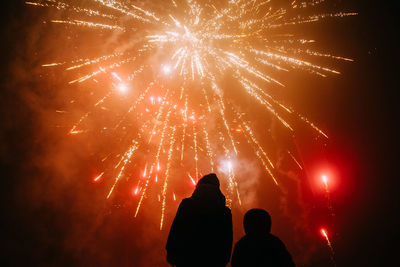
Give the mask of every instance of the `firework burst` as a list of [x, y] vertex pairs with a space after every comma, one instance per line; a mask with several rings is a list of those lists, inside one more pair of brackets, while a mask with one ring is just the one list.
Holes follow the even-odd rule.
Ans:
[[[110, 34], [125, 37], [107, 54], [101, 54], [92, 58], [83, 58], [43, 64], [45, 68], [63, 68], [75, 77], [68, 82], [72, 85], [96, 82], [101, 78], [111, 88], [72, 125], [69, 131], [69, 135], [84, 134], [91, 130], [84, 123], [108, 102], [122, 95], [130, 104], [122, 116], [116, 116], [114, 126], [107, 128], [117, 140], [129, 140], [120, 143], [121, 153], [115, 153], [116, 163], [108, 156], [102, 161], [109, 161], [110, 167], [104, 169], [93, 181], [100, 182], [109, 181], [110, 186], [106, 198], [112, 197], [122, 177], [126, 176], [127, 168], [141, 168], [141, 175], [137, 179], [134, 194], [138, 199], [134, 215], [137, 216], [152, 185], [159, 190], [158, 197], [160, 204], [160, 229], [163, 225], [167, 203], [176, 199], [174, 191], [169, 189], [169, 181], [173, 178], [170, 173], [179, 163], [186, 168], [184, 181], [195, 184], [202, 174], [213, 171], [220, 165], [221, 158], [225, 162], [228, 205], [236, 200], [240, 204], [240, 185], [236, 179], [234, 161], [243, 146], [248, 145], [276, 186], [280, 186], [273, 161], [254, 129], [256, 122], [251, 120], [237, 100], [227, 96], [230, 89], [223, 85], [224, 77], [229, 76], [240, 92], [241, 97], [253, 99], [254, 104], [266, 109], [262, 116], [274, 118], [290, 133], [297, 131], [293, 121], [298, 121], [307, 125], [323, 138], [329, 138], [319, 127], [288, 104], [274, 96], [273, 91], [285, 86], [285, 81], [278, 78], [280, 73], [288, 73], [299, 70], [323, 77], [340, 74], [334, 68], [313, 63], [313, 58], [328, 58], [332, 60], [352, 61], [351, 59], [314, 50], [310, 48], [315, 41], [292, 32], [293, 26], [317, 22], [326, 18], [352, 16], [356, 13], [333, 13], [306, 15], [304, 11], [321, 4], [322, 0], [294, 1], [285, 8], [276, 8], [268, 1], [252, 1], [236, 0], [216, 1], [174, 0], [162, 2], [157, 6], [139, 1], [95, 0], [78, 3], [73, 1], [44, 0], [25, 2], [29, 5], [58, 10], [67, 15], [50, 21], [77, 31], [81, 29], [91, 30], [99, 35]], [[293, 152], [287, 151], [295, 166], [302, 167]], [[146, 162], [142, 166], [134, 165], [135, 160]], [[99, 40], [99, 48], [104, 45]], [[146, 157], [140, 151], [146, 151]]]

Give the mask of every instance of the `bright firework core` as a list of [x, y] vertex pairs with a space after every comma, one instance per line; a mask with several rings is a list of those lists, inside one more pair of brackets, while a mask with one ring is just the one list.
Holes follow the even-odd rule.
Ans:
[[171, 74], [172, 70], [171, 66], [169, 65], [163, 65], [162, 70], [165, 75], [167, 75]]
[[[253, 158], [270, 178], [271, 186], [282, 187], [276, 167], [278, 160], [264, 142], [265, 136], [255, 131], [256, 127], [266, 127], [262, 122], [267, 118], [275, 121], [292, 136], [296, 132], [298, 124], [305, 124], [321, 138], [329, 138], [316, 124], [300, 113], [284, 99], [275, 97], [273, 93], [285, 88], [285, 77], [290, 77], [292, 69], [323, 77], [340, 74], [333, 67], [312, 63], [318, 59], [352, 61], [351, 59], [315, 50], [314, 40], [302, 38], [301, 27], [324, 19], [355, 15], [355, 13], [335, 13], [312, 15], [303, 15], [303, 11], [325, 1], [313, 0], [307, 2], [293, 1], [285, 8], [274, 9], [268, 1], [247, 1], [242, 0], [222, 1], [166, 1], [151, 10], [146, 1], [137, 6], [128, 1], [108, 0], [76, 1], [34, 0], [25, 4], [57, 9], [67, 13], [69, 19], [53, 18], [51, 22], [76, 30], [82, 29], [91, 30], [99, 35], [99, 55], [95, 57], [74, 59], [53, 63], [43, 64], [44, 68], [62, 66], [73, 77], [69, 83], [73, 86], [89, 84], [100, 79], [110, 90], [94, 101], [71, 127], [70, 134], [84, 134], [91, 129], [85, 122], [103, 108], [115, 116], [114, 124], [102, 129], [110, 129], [107, 133], [122, 142], [106, 151], [103, 168], [96, 181], [105, 183], [107, 189], [106, 199], [112, 198], [122, 180], [134, 180], [133, 195], [137, 197], [136, 216], [152, 191], [152, 197], [159, 200], [160, 224], [162, 229], [167, 204], [176, 199], [175, 188], [179, 176], [193, 184], [204, 174], [222, 169], [220, 178], [225, 181], [228, 206], [236, 203], [241, 206], [240, 184], [235, 173], [236, 161], [241, 159], [243, 147], [253, 152]], [[122, 114], [104, 106], [118, 102], [116, 91], [124, 94], [128, 92], [134, 82], [134, 92], [124, 97], [130, 101], [129, 106], [113, 105], [125, 109]], [[293, 149], [289, 147], [281, 147], [295, 169], [302, 168]], [[103, 40], [108, 32], [111, 37], [129, 35], [135, 37], [135, 41], [107, 42]], [[249, 107], [243, 104], [243, 99], [249, 100], [262, 111], [255, 118], [246, 113]], [[223, 84], [226, 76], [235, 87], [236, 96], [230, 96], [230, 87]], [[105, 43], [114, 45], [111, 50]], [[294, 32], [292, 26], [298, 27]]]
[[328, 183], [328, 179], [327, 175], [323, 175], [321, 176], [322, 182], [323, 182], [326, 187]]
[[122, 93], [126, 93], [128, 90], [128, 86], [126, 84], [122, 83], [120, 83], [117, 87], [118, 90]]

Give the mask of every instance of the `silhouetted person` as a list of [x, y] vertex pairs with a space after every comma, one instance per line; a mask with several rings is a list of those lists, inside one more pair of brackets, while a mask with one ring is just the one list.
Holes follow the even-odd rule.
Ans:
[[232, 267], [254, 267], [258, 266], [267, 267], [293, 267], [295, 266], [290, 255], [282, 241], [277, 237], [270, 233], [271, 227], [271, 218], [268, 212], [262, 209], [251, 209], [244, 215], [244, 227], [246, 235], [237, 242], [235, 246], [232, 258]]
[[170, 231], [166, 247], [167, 251], [167, 261], [172, 265], [180, 267], [185, 266], [196, 266], [209, 267], [226, 266], [230, 259], [232, 248], [232, 217], [230, 209], [225, 206], [225, 198], [219, 188], [219, 180], [215, 174], [208, 174], [199, 180], [195, 190], [190, 198], [183, 199], [179, 207], [172, 225]]

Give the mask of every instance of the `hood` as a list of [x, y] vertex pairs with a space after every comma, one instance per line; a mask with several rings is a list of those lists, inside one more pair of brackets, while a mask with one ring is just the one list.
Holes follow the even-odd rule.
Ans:
[[195, 200], [199, 202], [204, 203], [215, 206], [215, 205], [220, 206], [225, 206], [226, 202], [225, 197], [217, 186], [209, 184], [201, 184], [196, 188], [191, 197], [191, 199]]

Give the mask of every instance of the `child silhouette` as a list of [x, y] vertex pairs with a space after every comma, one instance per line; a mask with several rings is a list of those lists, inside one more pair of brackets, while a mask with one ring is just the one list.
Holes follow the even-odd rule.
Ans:
[[270, 267], [293, 267], [295, 266], [290, 255], [282, 241], [277, 237], [270, 233], [271, 227], [271, 218], [268, 212], [262, 209], [251, 209], [244, 215], [244, 227], [246, 235], [239, 240], [235, 245], [232, 260], [232, 267], [253, 267], [257, 266]]

